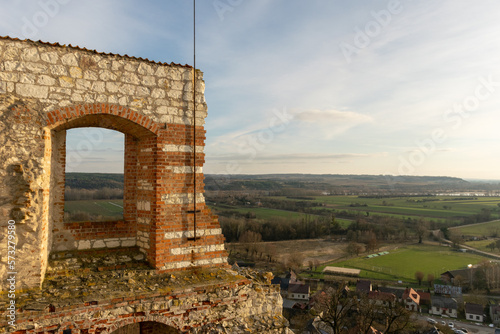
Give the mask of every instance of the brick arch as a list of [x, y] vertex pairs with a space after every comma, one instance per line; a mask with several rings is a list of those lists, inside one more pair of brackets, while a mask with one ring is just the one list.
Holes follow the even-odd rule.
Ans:
[[102, 327], [102, 323], [100, 324], [96, 324], [91, 327], [89, 332], [95, 331], [99, 331], [100, 334], [116, 334], [116, 330], [117, 331], [127, 326], [137, 323], [152, 323], [166, 325], [170, 331], [174, 331], [172, 333], [181, 333], [181, 331], [178, 327], [172, 320], [172, 318], [167, 317], [159, 315], [147, 315], [143, 316], [137, 316], [125, 318], [117, 323], [118, 322], [112, 323], [109, 327], [105, 328]]
[[[137, 246], [153, 266], [154, 248], [149, 246], [149, 236], [155, 221], [157, 178], [156, 158], [159, 146], [160, 125], [147, 116], [121, 106], [100, 103], [69, 106], [51, 111], [47, 113], [46, 135], [47, 145], [51, 147], [50, 172], [51, 177], [49, 191], [50, 202], [47, 203], [49, 235], [48, 240], [48, 256], [52, 252], [72, 250], [92, 250], [106, 248], [133, 247]], [[97, 127], [115, 130], [125, 134], [124, 172], [125, 176], [124, 189], [124, 215], [121, 221], [64, 223], [64, 200], [66, 153], [66, 130], [80, 127]]]
[[137, 137], [142, 137], [151, 134], [158, 135], [160, 125], [148, 117], [128, 108], [121, 106], [102, 103], [96, 103], [92, 104], [85, 104], [69, 106], [53, 110], [47, 113], [47, 125], [50, 130], [60, 130], [80, 127], [93, 126], [106, 128], [134, 135]]

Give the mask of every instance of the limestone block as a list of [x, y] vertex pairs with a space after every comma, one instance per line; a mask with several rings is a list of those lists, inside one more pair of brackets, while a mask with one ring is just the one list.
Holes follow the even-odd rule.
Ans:
[[79, 67], [70, 67], [69, 72], [71, 77], [74, 78], [83, 78], [83, 72], [81, 68]]
[[124, 64], [124, 69], [127, 71], [131, 72], [135, 72], [137, 70], [138, 66], [138, 64], [134, 62], [126, 62], [125, 66]]
[[20, 79], [19, 82], [23, 83], [34, 84], [35, 84], [37, 77], [36, 75], [29, 73], [24, 73], [20, 75]]
[[30, 72], [42, 74], [43, 73], [44, 74], [48, 73], [48, 68], [46, 65], [39, 63], [26, 62], [24, 65], [25, 69]]
[[92, 248], [102, 248], [106, 247], [106, 245], [104, 241], [102, 240], [98, 240], [94, 241], [94, 242], [92, 246]]
[[58, 76], [68, 76], [68, 73], [66, 67], [62, 65], [52, 65], [51, 64], [50, 69], [51, 74]]
[[120, 247], [120, 241], [116, 240], [110, 240], [112, 241], [105, 240], [106, 246], [108, 248], [113, 248]]
[[106, 82], [106, 90], [110, 93], [117, 93], [119, 88], [119, 87], [116, 83], [112, 82]]
[[136, 93], [137, 96], [149, 96], [150, 94], [150, 89], [146, 87], [141, 86], [137, 86]]
[[36, 62], [40, 60], [40, 55], [39, 57], [38, 49], [34, 47], [30, 47], [23, 50], [21, 54], [21, 58], [25, 61], [32, 62]]
[[59, 58], [57, 53], [55, 52], [45, 52], [41, 54], [41, 58], [42, 60], [51, 64], [55, 64], [58, 62]]
[[156, 84], [156, 80], [154, 76], [144, 76], [141, 83], [146, 86], [155, 86]]
[[94, 81], [99, 79], [97, 72], [88, 70], [87, 70], [83, 72], [83, 75], [84, 79], [89, 80], [90, 80]]
[[74, 82], [73, 78], [65, 76], [61, 76], [59, 79], [59, 83], [61, 87], [65, 87], [69, 88], [70, 87], [74, 87]]
[[48, 97], [48, 87], [46, 86], [41, 86], [29, 84], [17, 83], [16, 86], [16, 93], [22, 96], [33, 98], [35, 98], [44, 99]]
[[152, 75], [154, 74], [154, 70], [152, 66], [148, 64], [144, 63], [140, 63], [137, 70], [138, 73], [144, 75]]
[[80, 90], [90, 90], [92, 85], [92, 84], [90, 81], [82, 79], [76, 79], [76, 88]]
[[104, 82], [98, 81], [96, 81], [92, 83], [91, 90], [101, 93], [105, 93], [106, 91], [106, 84]]
[[16, 47], [7, 46], [2, 56], [3, 59], [6, 60], [13, 60], [18, 58], [19, 56], [19, 49], [15, 48]]
[[78, 243], [78, 250], [89, 249], [91, 248], [91, 244], [90, 240], [80, 240]]
[[129, 72], [125, 72], [121, 77], [121, 81], [127, 83], [137, 85], [141, 82], [140, 81], [138, 77], [135, 73]]
[[124, 247], [131, 247], [136, 245], [136, 243], [135, 239], [126, 239], [128, 240], [124, 240], [121, 242], [121, 246]]
[[112, 72], [108, 70], [102, 70], [101, 72], [100, 70], [99, 78], [104, 81], [116, 81], [117, 77], [117, 75]]
[[62, 56], [61, 57], [61, 61], [64, 65], [69, 66], [78, 66], [78, 62], [75, 55], [72, 53], [68, 53]]
[[45, 75], [40, 75], [38, 79], [38, 83], [42, 85], [51, 86], [57, 85], [56, 84], [56, 80], [53, 78], [49, 76]]
[[136, 86], [129, 84], [123, 84], [118, 90], [121, 94], [130, 95], [134, 95], [134, 94], [136, 90]]

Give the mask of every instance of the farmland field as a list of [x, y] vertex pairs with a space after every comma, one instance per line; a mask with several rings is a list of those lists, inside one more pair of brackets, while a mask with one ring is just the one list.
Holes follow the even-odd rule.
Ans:
[[72, 214], [79, 212], [83, 212], [88, 213], [92, 215], [98, 215], [102, 216], [102, 220], [110, 220], [123, 219], [123, 200], [82, 200], [78, 201], [65, 201], [65, 212]]
[[484, 236], [488, 237], [494, 235], [500, 236], [500, 220], [496, 220], [490, 222], [475, 224], [474, 225], [458, 227], [452, 229], [462, 235], [466, 235], [475, 236], [479, 237]]
[[[223, 209], [227, 213], [233, 212], [239, 214], [245, 214], [249, 212], [254, 213], [257, 219], [268, 219], [277, 217], [290, 218], [298, 218], [306, 216], [307, 214], [290, 211], [274, 209], [269, 208], [241, 207], [231, 207], [227, 206]], [[210, 206], [213, 211], [221, 210], [221, 207], [216, 207]]]
[[426, 275], [433, 274], [437, 280], [443, 272], [456, 269], [464, 268], [469, 264], [477, 264], [484, 258], [477, 255], [466, 253], [459, 253], [450, 249], [451, 248], [434, 245], [419, 244], [421, 245], [409, 245], [390, 251], [389, 254], [368, 259], [365, 256], [343, 261], [328, 264], [333, 266], [361, 269], [361, 277], [366, 278], [388, 280], [403, 280], [406, 282], [417, 282], [414, 276], [416, 271], [421, 271]]
[[[367, 214], [382, 215], [401, 218], [424, 218], [431, 219], [437, 222], [443, 222], [447, 219], [451, 219], [470, 216], [478, 214], [485, 210], [489, 210], [492, 219], [500, 218], [499, 213], [499, 209], [500, 197], [486, 197], [464, 198], [448, 196], [395, 197], [383, 198], [368, 198], [356, 196], [317, 196], [311, 202], [319, 204], [317, 209], [330, 209], [338, 211], [344, 210], [350, 212], [358, 212], [362, 214]], [[275, 197], [276, 199], [287, 200], [294, 200], [284, 197]]]
[[487, 252], [495, 254], [499, 254], [500, 252], [498, 249], [494, 249], [493, 251], [489, 248], [486, 246], [488, 245], [495, 241], [491, 239], [485, 239], [487, 240], [483, 240], [471, 241], [465, 242], [465, 245], [477, 249], [481, 251]]

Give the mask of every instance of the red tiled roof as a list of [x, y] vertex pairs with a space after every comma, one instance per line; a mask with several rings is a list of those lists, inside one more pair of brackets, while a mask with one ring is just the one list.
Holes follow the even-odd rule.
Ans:
[[15, 38], [7, 36], [0, 36], [0, 39], [7, 40], [28, 42], [36, 44], [48, 46], [59, 47], [63, 48], [66, 47], [78, 50], [90, 52], [100, 55], [113, 56], [117, 56], [125, 58], [137, 60], [162, 65], [179, 66], [181, 67], [192, 68], [192, 66], [187, 64], [183, 65], [171, 62], [171, 63], [160, 62], [151, 60], [147, 58], [136, 57], [132, 56], [109, 53], [99, 52], [95, 50], [77, 46], [61, 44], [56, 42], [57, 43], [52, 43], [40, 41], [35, 41], [27, 39], [22, 40], [18, 38]]

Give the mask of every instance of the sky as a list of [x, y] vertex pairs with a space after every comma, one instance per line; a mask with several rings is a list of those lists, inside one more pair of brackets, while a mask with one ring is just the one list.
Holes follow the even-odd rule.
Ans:
[[[500, 179], [500, 21], [500, 3], [493, 0], [476, 1], [456, 0], [431, 1], [392, 0], [388, 1], [296, 0], [198, 0], [196, 6], [196, 67], [204, 72], [208, 110], [204, 174], [242, 174], [287, 173], [423, 175], [484, 179]], [[193, 2], [189, 0], [0, 0], [0, 35], [76, 45], [99, 51], [146, 58], [161, 62], [193, 64]], [[71, 130], [68, 140], [69, 171], [122, 172], [123, 135], [99, 129]]]

